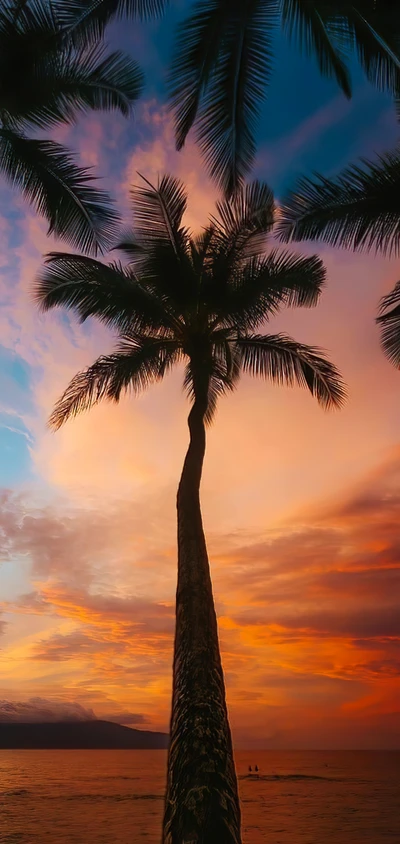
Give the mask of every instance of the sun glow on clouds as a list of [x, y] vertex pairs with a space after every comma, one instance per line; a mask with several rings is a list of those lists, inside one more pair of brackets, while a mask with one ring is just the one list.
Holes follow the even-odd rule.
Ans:
[[[311, 741], [311, 723], [318, 721], [313, 745], [322, 746], [326, 740], [340, 744], [352, 736], [357, 745], [368, 746], [373, 728], [375, 746], [390, 744], [386, 715], [390, 717], [394, 737], [400, 728], [398, 714], [400, 630], [398, 612], [400, 593], [398, 546], [399, 495], [393, 491], [400, 474], [399, 452], [344, 499], [310, 511], [288, 525], [255, 535], [210, 535], [210, 547], [229, 699], [238, 742], [262, 739], [273, 746]], [[2, 678], [23, 696], [33, 693], [45, 696], [61, 684], [74, 701], [88, 695], [97, 714], [106, 715], [118, 709], [139, 711], [153, 727], [167, 727], [173, 628], [174, 549], [165, 542], [168, 531], [162, 512], [154, 524], [152, 538], [138, 535], [137, 525], [149, 518], [151, 502], [122, 502], [113, 510], [57, 512], [47, 507], [31, 515], [28, 501], [8, 500], [8, 517], [2, 521], [2, 536], [8, 539], [7, 556], [18, 557], [29, 549], [33, 562], [33, 591], [1, 604], [6, 619], [13, 619], [3, 633]], [[14, 641], [14, 630], [21, 616], [40, 620], [40, 629]], [[128, 518], [129, 509], [135, 511], [134, 521]], [[374, 519], [367, 518], [373, 506]]]
[[[383, 360], [373, 322], [377, 299], [397, 278], [398, 268], [389, 262], [325, 251], [330, 281], [319, 308], [309, 312], [286, 312], [270, 325], [303, 341], [327, 347], [349, 383], [350, 401], [340, 414], [325, 415], [307, 394], [243, 380], [235, 394], [221, 403], [214, 427], [210, 430], [202, 496], [212, 567], [230, 709], [236, 742], [275, 746], [388, 745], [399, 740], [399, 508], [400, 453], [398, 447], [399, 375]], [[22, 402], [11, 391], [2, 408], [26, 426], [31, 479], [4, 493], [0, 515], [1, 554], [6, 563], [2, 593], [0, 670], [5, 699], [16, 700], [63, 698], [100, 715], [167, 729], [170, 696], [176, 556], [175, 543], [175, 492], [187, 439], [180, 371], [139, 399], [125, 398], [118, 408], [107, 404], [72, 422], [54, 436], [44, 426], [53, 403], [74, 373], [113, 346], [113, 335], [93, 322], [83, 327], [67, 315], [37, 315], [29, 296], [42, 253], [50, 249], [43, 225], [15, 198], [16, 221], [1, 223], [2, 255], [11, 255], [2, 276], [0, 321], [4, 346], [21, 360], [29, 371], [30, 399]], [[155, 100], [141, 105], [131, 144], [121, 121], [89, 118], [72, 136], [83, 160], [103, 167], [128, 218], [130, 185], [139, 171], [152, 180], [166, 170], [184, 179], [190, 191], [187, 224], [199, 229], [212, 211], [216, 193], [204, 175], [197, 150], [191, 142], [181, 156], [173, 151], [171, 117]], [[286, 145], [295, 151], [307, 142], [304, 127]], [[122, 148], [118, 172], [114, 157], [117, 146]], [[311, 121], [314, 132], [326, 122]], [[12, 570], [22, 572], [23, 586]]]

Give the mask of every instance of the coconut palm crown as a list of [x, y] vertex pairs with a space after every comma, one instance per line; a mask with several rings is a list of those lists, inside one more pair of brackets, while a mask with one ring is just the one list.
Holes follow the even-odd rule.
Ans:
[[184, 384], [193, 398], [199, 383], [207, 392], [207, 420], [211, 421], [217, 397], [235, 387], [241, 371], [262, 376], [278, 383], [299, 384], [308, 388], [324, 407], [340, 404], [343, 394], [336, 370], [317, 349], [300, 344], [282, 334], [266, 335], [255, 332], [283, 306], [316, 306], [325, 278], [325, 270], [318, 256], [302, 257], [275, 250], [264, 255], [265, 241], [274, 226], [274, 199], [269, 187], [258, 182], [250, 184], [234, 198], [217, 204], [218, 213], [200, 235], [193, 236], [181, 222], [188, 202], [183, 185], [171, 176], [164, 176], [155, 188], [149, 184], [133, 190], [136, 227], [117, 247], [129, 261], [125, 265], [118, 261], [106, 264], [86, 257], [63, 253], [50, 253], [36, 290], [36, 296], [42, 310], [63, 306], [74, 310], [82, 321], [94, 315], [119, 333], [119, 343], [115, 353], [101, 358], [73, 380], [53, 413], [51, 424], [57, 428], [70, 417], [105, 398], [118, 400], [125, 389], [139, 391], [163, 377], [172, 366], [182, 361], [186, 363]]
[[235, 389], [241, 372], [258, 375], [278, 384], [306, 386], [324, 408], [341, 406], [345, 392], [338, 371], [318, 349], [304, 345], [282, 334], [263, 334], [265, 324], [282, 306], [316, 306], [325, 280], [325, 269], [318, 257], [302, 257], [274, 250], [265, 254], [267, 235], [273, 230], [275, 210], [272, 193], [266, 185], [256, 182], [246, 187], [231, 200], [218, 203], [217, 213], [201, 233], [193, 236], [183, 222], [187, 198], [182, 183], [165, 175], [155, 188], [144, 179], [144, 186], [134, 190], [135, 229], [118, 244], [128, 263], [116, 261], [107, 264], [88, 257], [59, 253], [49, 255], [36, 287], [36, 299], [43, 310], [63, 306], [75, 312], [82, 321], [94, 315], [118, 334], [116, 351], [98, 358], [92, 365], [75, 376], [56, 405], [50, 422], [57, 429], [69, 418], [107, 398], [117, 402], [125, 391], [139, 392], [165, 376], [175, 364], [184, 364], [184, 384], [190, 398], [189, 428], [190, 440], [177, 495], [178, 529], [178, 575], [172, 709], [163, 844], [180, 844], [184, 841], [230, 844], [241, 844], [239, 803], [208, 558], [202, 523], [199, 493], [205, 446], [205, 424], [212, 422], [218, 397]]
[[68, 240], [73, 246], [88, 252], [106, 247], [115, 231], [116, 216], [106, 194], [94, 187], [92, 172], [77, 165], [73, 156], [59, 143], [39, 138], [36, 131], [49, 130], [60, 124], [73, 123], [79, 114], [91, 110], [117, 110], [127, 116], [143, 87], [143, 77], [137, 63], [118, 51], [108, 52], [100, 41], [95, 44], [77, 44], [61, 36], [57, 13], [60, 3], [43, 0], [4, 0], [0, 7], [0, 171], [11, 184], [18, 188], [39, 213], [47, 219], [50, 233]]

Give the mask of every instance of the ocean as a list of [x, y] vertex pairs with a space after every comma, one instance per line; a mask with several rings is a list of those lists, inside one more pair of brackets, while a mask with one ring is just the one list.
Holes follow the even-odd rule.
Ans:
[[[0, 751], [0, 844], [146, 844], [159, 844], [165, 779], [166, 751], [19, 751]], [[385, 844], [400, 841], [400, 752], [324, 752], [240, 751], [236, 755], [242, 807], [244, 844]], [[258, 779], [248, 777], [248, 766], [257, 764], [261, 772]]]

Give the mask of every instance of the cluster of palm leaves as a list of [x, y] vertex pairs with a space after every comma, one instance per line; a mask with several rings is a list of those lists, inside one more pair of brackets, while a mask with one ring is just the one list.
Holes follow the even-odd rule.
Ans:
[[346, 97], [351, 97], [350, 59], [356, 53], [370, 81], [380, 89], [388, 91], [397, 99], [400, 95], [400, 4], [388, 0], [263, 0], [196, 0], [191, 12], [178, 30], [170, 78], [170, 90], [176, 118], [176, 137], [178, 148], [182, 147], [189, 131], [193, 126], [211, 173], [226, 194], [234, 192], [250, 170], [255, 155], [257, 122], [274, 66], [274, 36], [278, 28], [295, 40], [305, 52], [315, 58], [323, 75], [335, 79]]
[[88, 257], [59, 253], [49, 255], [37, 289], [37, 300], [44, 310], [59, 306], [71, 308], [82, 321], [93, 315], [119, 333], [119, 346], [114, 354], [100, 357], [94, 364], [74, 378], [54, 410], [51, 420], [56, 429], [70, 417], [106, 398], [118, 401], [122, 392], [130, 388], [136, 393], [162, 378], [177, 362], [186, 362], [184, 384], [190, 396], [195, 397], [196, 383], [205, 382], [208, 398], [206, 421], [211, 422], [219, 395], [235, 388], [241, 371], [291, 385], [295, 383], [306, 386], [324, 407], [339, 406], [345, 395], [338, 372], [316, 349], [298, 343], [284, 335], [256, 333], [282, 307], [309, 307], [317, 305], [325, 278], [323, 263], [315, 256], [305, 258], [273, 249], [265, 256], [266, 242], [274, 227], [275, 212], [273, 195], [266, 185], [255, 181], [230, 199], [218, 203], [217, 212], [200, 235], [194, 236], [182, 223], [187, 197], [183, 185], [175, 178], [164, 176], [157, 187], [148, 183], [132, 191], [136, 228], [117, 247], [128, 260], [106, 264]]
[[118, 51], [110, 52], [103, 41], [104, 28], [109, 19], [124, 8], [140, 16], [161, 10], [162, 0], [138, 0], [134, 2], [82, 2], [71, 0], [3, 0], [0, 4], [0, 169], [4, 176], [22, 192], [49, 224], [49, 232], [88, 252], [106, 249], [114, 235], [118, 218], [107, 195], [95, 186], [93, 174], [77, 164], [72, 154], [57, 142], [37, 138], [37, 130], [47, 131], [62, 123], [72, 123], [80, 113], [90, 110], [117, 110], [126, 116], [143, 89], [143, 74], [135, 61]]

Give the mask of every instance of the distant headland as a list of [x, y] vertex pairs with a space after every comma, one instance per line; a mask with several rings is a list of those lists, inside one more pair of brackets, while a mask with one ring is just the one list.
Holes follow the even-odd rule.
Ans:
[[139, 730], [102, 720], [70, 721], [38, 723], [14, 722], [0, 722], [0, 750], [5, 749], [167, 749], [169, 740], [169, 735], [163, 733]]

